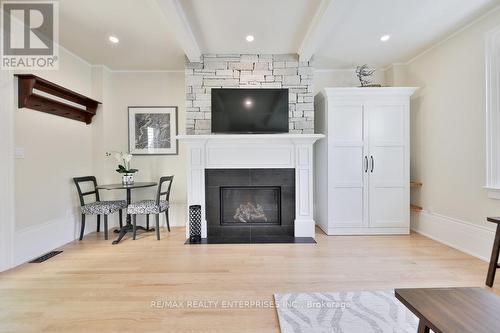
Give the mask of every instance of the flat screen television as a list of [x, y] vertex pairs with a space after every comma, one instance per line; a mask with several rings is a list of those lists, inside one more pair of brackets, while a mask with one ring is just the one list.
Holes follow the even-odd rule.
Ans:
[[288, 89], [231, 89], [217, 88], [211, 90], [211, 95], [212, 117], [211, 124], [213, 133], [285, 133], [289, 131], [288, 116]]

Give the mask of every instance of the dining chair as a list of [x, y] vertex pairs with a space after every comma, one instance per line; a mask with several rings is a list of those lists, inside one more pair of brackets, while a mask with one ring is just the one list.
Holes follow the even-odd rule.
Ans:
[[[132, 217], [133, 231], [133, 239], [136, 240], [136, 215], [146, 215], [146, 229], [149, 229], [149, 215], [154, 213], [156, 220], [156, 230], [157, 240], [160, 240], [159, 218], [161, 213], [165, 212], [167, 227], [170, 233], [169, 218], [169, 200], [170, 192], [174, 176], [166, 176], [160, 178], [157, 191], [156, 200], [144, 200], [128, 205], [127, 212]], [[163, 191], [163, 187], [164, 183], [167, 187], [165, 191]], [[166, 197], [163, 200], [162, 197]]]
[[[123, 227], [122, 220], [122, 209], [127, 209], [127, 203], [125, 200], [109, 201], [100, 201], [99, 192], [97, 188], [97, 181], [95, 176], [87, 176], [83, 177], [75, 177], [73, 180], [77, 188], [81, 206], [81, 228], [79, 240], [82, 241], [85, 229], [86, 215], [97, 215], [97, 232], [100, 232], [100, 216], [104, 215], [104, 227], [105, 239], [108, 240], [108, 215], [119, 212], [119, 224], [121, 229]], [[90, 182], [92, 187], [89, 191], [83, 192], [81, 184]], [[95, 195], [95, 202], [85, 204], [85, 197], [89, 195]]]

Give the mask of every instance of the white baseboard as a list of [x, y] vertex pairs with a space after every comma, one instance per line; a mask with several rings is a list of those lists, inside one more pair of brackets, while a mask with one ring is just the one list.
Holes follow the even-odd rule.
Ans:
[[19, 265], [72, 241], [76, 238], [77, 229], [80, 225], [80, 221], [76, 222], [75, 216], [67, 216], [67, 217], [28, 227], [20, 230], [16, 230], [14, 234], [14, 266]]
[[412, 214], [411, 228], [416, 232], [437, 241], [485, 261], [489, 261], [493, 244], [495, 234], [494, 230], [464, 221], [434, 213], [422, 211], [421, 212]]
[[327, 229], [326, 234], [329, 235], [341, 236], [358, 235], [409, 235], [410, 231], [409, 227], [378, 227], [374, 228], [366, 227], [333, 227]]
[[[14, 266], [19, 265], [73, 241], [78, 239], [80, 230], [80, 215], [72, 211], [68, 211], [64, 217], [18, 230], [14, 232]], [[186, 205], [182, 203], [172, 203], [170, 210], [170, 224], [172, 227], [179, 226], [185, 226], [185, 209]], [[96, 216], [88, 216], [86, 220], [85, 235], [96, 230]], [[118, 214], [112, 214], [108, 221], [108, 228], [110, 229], [118, 226]], [[165, 215], [161, 214], [160, 225], [165, 226]], [[103, 227], [103, 222], [101, 218], [101, 231]], [[139, 225], [142, 221], [139, 217], [138, 221]], [[113, 237], [114, 233], [109, 236]]]

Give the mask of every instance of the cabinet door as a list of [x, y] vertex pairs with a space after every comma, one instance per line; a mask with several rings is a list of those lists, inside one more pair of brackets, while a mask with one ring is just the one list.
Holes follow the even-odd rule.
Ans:
[[364, 112], [362, 104], [336, 105], [330, 109], [328, 142], [329, 148], [329, 169], [328, 176], [329, 198], [329, 222], [336, 227], [360, 227], [368, 224], [367, 213], [368, 206], [366, 198], [368, 193], [367, 180], [365, 151], [367, 150], [364, 126]]
[[409, 171], [408, 148], [409, 138], [408, 105], [366, 105], [365, 111], [368, 118], [369, 154], [370, 166], [369, 175], [369, 205], [370, 219], [369, 223], [371, 227], [404, 227], [409, 225]]

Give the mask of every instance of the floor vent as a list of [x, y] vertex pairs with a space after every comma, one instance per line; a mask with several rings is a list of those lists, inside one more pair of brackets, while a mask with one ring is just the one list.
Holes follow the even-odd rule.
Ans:
[[28, 262], [31, 263], [41, 263], [63, 252], [64, 251], [52, 251], [50, 252]]

